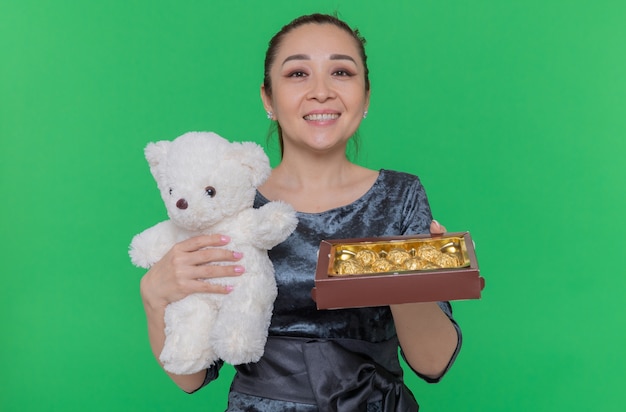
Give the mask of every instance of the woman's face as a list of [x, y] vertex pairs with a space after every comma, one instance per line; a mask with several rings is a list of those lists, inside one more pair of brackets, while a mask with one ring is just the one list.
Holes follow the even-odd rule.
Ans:
[[369, 104], [369, 93], [365, 86], [364, 67], [354, 38], [343, 30], [331, 24], [306, 24], [285, 35], [269, 73], [272, 84], [272, 97], [268, 96], [262, 87], [262, 96], [266, 110], [273, 112], [273, 118], [279, 122], [282, 130], [285, 155], [291, 150], [298, 148], [322, 152], [334, 149], [344, 150], [348, 140], [356, 131]]

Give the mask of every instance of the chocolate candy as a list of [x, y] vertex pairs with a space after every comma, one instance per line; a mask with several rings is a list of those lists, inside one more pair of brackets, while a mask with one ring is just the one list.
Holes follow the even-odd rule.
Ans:
[[386, 259], [391, 262], [394, 266], [399, 267], [403, 266], [406, 261], [411, 258], [410, 253], [403, 249], [399, 248], [392, 248], [387, 254]]
[[354, 259], [358, 261], [362, 266], [367, 267], [371, 266], [379, 257], [379, 255], [375, 252], [369, 249], [363, 249], [359, 251], [355, 255]]
[[394, 270], [394, 266], [389, 260], [382, 258], [380, 258], [373, 262], [371, 266], [371, 270], [373, 273], [377, 273], [393, 271]]
[[426, 260], [430, 262], [436, 262], [441, 253], [438, 249], [431, 245], [426, 244], [419, 247], [416, 252], [416, 255], [422, 259]]
[[418, 257], [414, 257], [409, 259], [408, 259], [404, 262], [404, 266], [405, 270], [421, 270], [425, 268], [429, 263], [429, 262], [425, 260]]
[[444, 253], [441, 253], [440, 255], [434, 263], [435, 263], [441, 267], [446, 268], [458, 267], [459, 266], [459, 262], [457, 257], [453, 255]]
[[347, 245], [337, 249], [333, 275], [338, 276], [387, 273], [462, 267], [458, 243], [451, 242], [443, 243], [427, 243], [409, 244], [401, 245], [396, 244], [380, 245], [364, 245], [357, 247], [353, 245]]
[[359, 274], [364, 272], [364, 267], [357, 261], [353, 257], [353, 259], [346, 260], [339, 262], [337, 269], [337, 275], [350, 275]]

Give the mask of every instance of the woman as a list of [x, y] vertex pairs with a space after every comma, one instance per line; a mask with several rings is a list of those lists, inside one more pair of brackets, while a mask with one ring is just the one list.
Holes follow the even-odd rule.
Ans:
[[[285, 200], [298, 211], [299, 224], [296, 232], [269, 253], [275, 267], [279, 290], [264, 357], [256, 364], [238, 365], [229, 400], [229, 411], [411, 411], [419, 409], [413, 396], [402, 382], [402, 371], [398, 359], [398, 347], [412, 370], [428, 382], [437, 382], [449, 368], [460, 348], [461, 336], [447, 302], [406, 304], [383, 307], [318, 311], [310, 296], [320, 239], [384, 236], [446, 231], [432, 218], [424, 189], [416, 176], [386, 170], [374, 171], [356, 165], [346, 158], [346, 146], [367, 113], [370, 91], [364, 40], [358, 32], [333, 16], [316, 14], [298, 18], [281, 29], [270, 42], [266, 57], [261, 97], [269, 118], [276, 122], [282, 153], [282, 160], [256, 195], [257, 208], [270, 200]], [[236, 264], [242, 255], [219, 248], [229, 243], [226, 236], [216, 234], [189, 239], [177, 245], [142, 278], [141, 290], [148, 321], [150, 342], [157, 360], [164, 343], [163, 313], [166, 305], [192, 293], [230, 293], [226, 288], [203, 281], [214, 277], [237, 276], [246, 269]], [[184, 390], [192, 393], [216, 378], [221, 362], [206, 371], [184, 376], [169, 375]], [[211, 265], [216, 262], [231, 262], [226, 265]]]

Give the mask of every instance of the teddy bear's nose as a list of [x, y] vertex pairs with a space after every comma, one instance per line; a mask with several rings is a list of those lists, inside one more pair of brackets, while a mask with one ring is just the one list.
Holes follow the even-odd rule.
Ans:
[[176, 207], [183, 210], [188, 208], [188, 204], [186, 200], [181, 198], [176, 203]]

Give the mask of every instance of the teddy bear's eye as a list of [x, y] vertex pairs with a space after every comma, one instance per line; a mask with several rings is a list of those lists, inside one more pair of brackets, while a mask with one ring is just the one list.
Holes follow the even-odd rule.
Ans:
[[207, 186], [205, 189], [206, 194], [212, 198], [213, 197], [216, 195], [216, 190], [215, 188], [211, 186]]
[[172, 195], [173, 191], [173, 189], [171, 188], [169, 188], [169, 195]]

